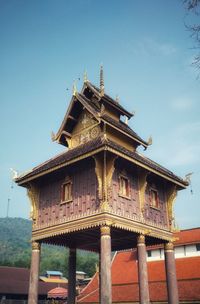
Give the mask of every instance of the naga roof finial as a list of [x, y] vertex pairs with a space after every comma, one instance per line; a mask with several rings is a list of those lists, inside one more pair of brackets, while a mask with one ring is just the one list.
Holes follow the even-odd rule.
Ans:
[[103, 70], [103, 66], [101, 63], [100, 72], [100, 93], [102, 97], [104, 94], [104, 79]]

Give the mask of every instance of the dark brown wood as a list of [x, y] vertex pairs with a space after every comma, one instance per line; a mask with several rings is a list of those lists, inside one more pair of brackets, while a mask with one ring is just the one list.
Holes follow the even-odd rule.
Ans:
[[40, 244], [35, 242], [32, 245], [32, 250], [31, 263], [30, 274], [29, 289], [28, 300], [28, 304], [37, 304], [38, 302], [38, 293], [39, 275], [40, 256]]
[[146, 252], [145, 238], [143, 235], [139, 235], [138, 238], [137, 251], [138, 249], [138, 269], [139, 287], [139, 294], [140, 304], [149, 304], [150, 302], [149, 294], [148, 277], [147, 269]]
[[[40, 186], [40, 197], [38, 225], [47, 224], [52, 224], [60, 219], [60, 218], [68, 220], [71, 216], [77, 216], [86, 213], [94, 212], [99, 206], [99, 201], [97, 197], [97, 183], [94, 165], [94, 161], [92, 159], [88, 159], [87, 162], [79, 163], [79, 166], [76, 165], [62, 173], [59, 177], [55, 176], [54, 178], [50, 179], [47, 178]], [[70, 202], [62, 203], [62, 186], [65, 182], [68, 177], [70, 177], [72, 181], [72, 194], [73, 200]]]
[[168, 303], [171, 304], [178, 304], [179, 302], [178, 289], [176, 273], [176, 268], [175, 261], [173, 244], [172, 243], [169, 243], [165, 244], [164, 252], [165, 254], [165, 263], [166, 277], [167, 285], [168, 299]]
[[68, 269], [69, 273], [68, 278], [68, 304], [75, 304], [76, 300], [76, 249], [74, 248], [70, 248], [69, 251], [69, 265]]

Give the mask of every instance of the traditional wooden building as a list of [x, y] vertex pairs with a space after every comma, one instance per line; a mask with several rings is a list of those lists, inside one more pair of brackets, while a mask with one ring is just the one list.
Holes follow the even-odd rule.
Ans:
[[177, 176], [171, 172], [138, 152], [137, 147], [142, 146], [146, 149], [149, 143], [144, 140], [139, 136], [128, 126], [127, 122], [133, 115], [122, 106], [119, 101], [113, 99], [104, 92], [103, 70], [101, 68], [100, 77], [100, 88], [95, 86], [85, 78], [83, 87], [80, 93], [74, 88], [73, 95], [63, 121], [56, 135], [52, 134], [52, 139], [66, 147], [64, 152], [34, 168], [29, 172], [18, 177], [16, 181], [19, 185], [27, 188], [32, 207], [31, 216], [33, 221], [32, 234], [32, 258], [30, 282], [29, 304], [37, 303], [37, 293], [40, 252], [40, 245], [44, 243], [60, 245], [69, 247], [70, 252], [69, 261], [69, 304], [75, 304], [76, 248], [99, 252], [100, 256], [100, 303], [105, 304], [112, 303], [111, 288], [111, 251], [138, 247], [138, 267], [140, 303], [149, 303], [149, 295], [146, 259], [146, 245], [165, 244], [165, 257], [169, 303], [178, 304], [178, 297], [173, 247], [173, 204], [178, 190], [184, 189], [188, 185], [187, 181]]

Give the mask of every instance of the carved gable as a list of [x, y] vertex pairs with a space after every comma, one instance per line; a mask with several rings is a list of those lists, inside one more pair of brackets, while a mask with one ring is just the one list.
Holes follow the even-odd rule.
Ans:
[[95, 138], [100, 134], [100, 128], [99, 123], [93, 116], [93, 115], [86, 110], [84, 110], [80, 115], [79, 119], [77, 123], [72, 132], [71, 144], [71, 148], [73, 148], [77, 146]]

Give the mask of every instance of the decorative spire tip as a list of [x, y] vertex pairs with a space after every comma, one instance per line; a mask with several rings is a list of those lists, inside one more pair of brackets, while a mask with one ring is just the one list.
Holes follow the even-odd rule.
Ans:
[[84, 74], [84, 83], [86, 83], [88, 81], [87, 72], [85, 69]]
[[101, 63], [100, 70], [100, 93], [102, 97], [104, 94], [104, 75], [103, 70], [103, 66]]
[[75, 96], [77, 92], [76, 81], [74, 81], [73, 86], [73, 96]]

